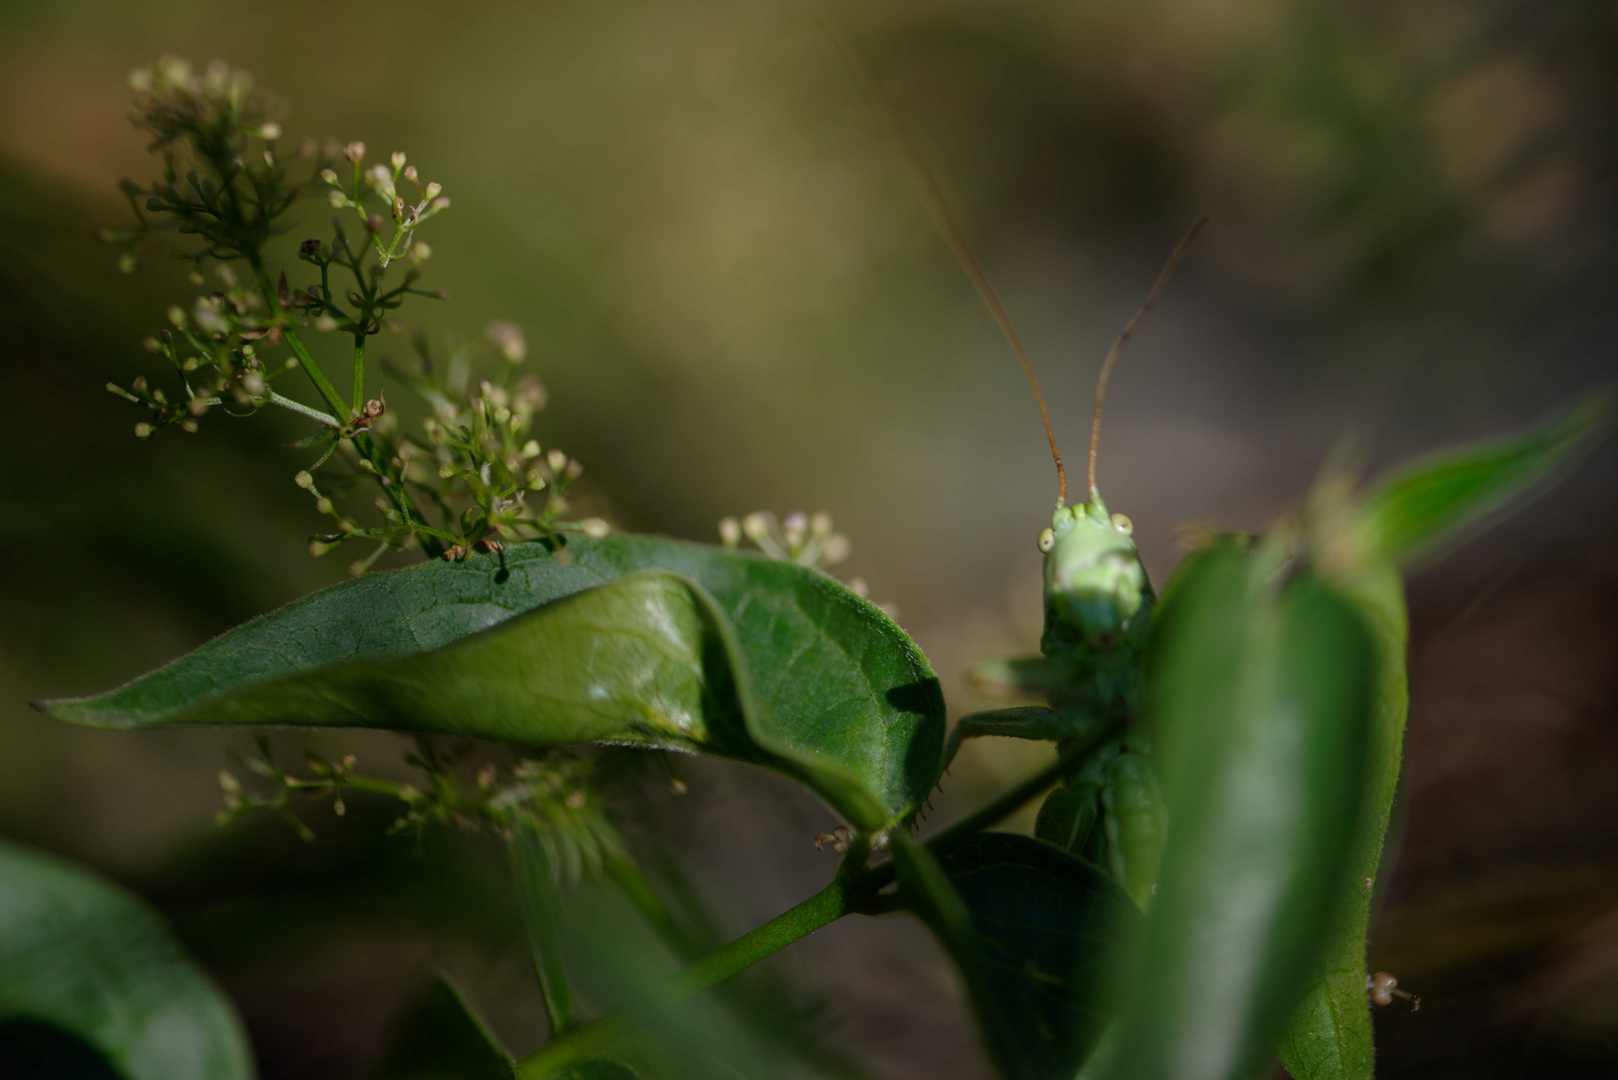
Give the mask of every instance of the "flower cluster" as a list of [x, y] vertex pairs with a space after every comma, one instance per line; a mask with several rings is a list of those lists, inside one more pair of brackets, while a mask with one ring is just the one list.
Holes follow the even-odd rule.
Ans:
[[[294, 478], [334, 526], [310, 541], [316, 555], [354, 538], [378, 544], [351, 568], [361, 574], [389, 549], [420, 549], [432, 556], [459, 557], [474, 549], [499, 550], [505, 542], [575, 530], [598, 536], [607, 528], [600, 519], [566, 522], [567, 490], [583, 471], [578, 462], [555, 448], [542, 449], [530, 430], [545, 396], [537, 381], [519, 373], [526, 350], [521, 333], [512, 323], [493, 323], [482, 341], [456, 346], [438, 363], [418, 336], [415, 363], [388, 369], [429, 411], [421, 436], [402, 437], [382, 391], [370, 392], [366, 369], [367, 344], [377, 333], [402, 327], [394, 313], [411, 297], [447, 299], [447, 291], [417, 285], [432, 249], [418, 236], [422, 226], [451, 205], [439, 182], [423, 180], [403, 151], [371, 163], [361, 141], [317, 149], [310, 140], [283, 154], [277, 102], [246, 74], [216, 63], [202, 73], [171, 57], [131, 76], [137, 97], [133, 117], [163, 160], [163, 177], [149, 186], [123, 182], [138, 225], [104, 235], [125, 248], [121, 265], [132, 269], [137, 249], [163, 231], [197, 240], [176, 254], [193, 263], [192, 282], [202, 287], [211, 271], [221, 287], [169, 312], [169, 325], [145, 344], [167, 360], [178, 380], [169, 390], [141, 378], [107, 390], [148, 410], [134, 430], [143, 440], [172, 425], [195, 433], [199, 419], [217, 406], [237, 416], [274, 404], [319, 425], [295, 446], [317, 455]], [[332, 209], [351, 212], [358, 223], [335, 217], [329, 239], [304, 239], [295, 256], [315, 273], [307, 283], [289, 283], [287, 271], [273, 266], [267, 245], [286, 228], [283, 218], [299, 197], [323, 190]], [[303, 341], [306, 330], [347, 336], [352, 390], [341, 394]], [[353, 515], [350, 496], [360, 487], [372, 487], [378, 517], [364, 524]], [[321, 404], [300, 402], [276, 381], [302, 370]], [[293, 180], [290, 165], [302, 161], [308, 175]]]
[[744, 536], [771, 558], [812, 567], [830, 566], [846, 560], [851, 550], [847, 538], [834, 530], [831, 516], [822, 510], [809, 517], [801, 512], [791, 512], [783, 520], [766, 511], [758, 511], [741, 518], [727, 517], [718, 524], [723, 545], [736, 549]]
[[297, 806], [329, 800], [335, 815], [346, 814], [346, 799], [353, 791], [398, 800], [403, 810], [389, 831], [419, 833], [429, 824], [451, 825], [469, 831], [487, 830], [508, 839], [520, 827], [541, 837], [560, 872], [573, 880], [598, 870], [607, 858], [621, 857], [622, 844], [592, 786], [592, 761], [560, 750], [519, 759], [509, 765], [484, 764], [473, 769], [470, 744], [443, 745], [422, 737], [404, 760], [425, 775], [416, 785], [357, 773], [357, 758], [351, 753], [334, 762], [313, 751], [305, 750], [306, 775], [293, 774], [276, 761], [267, 738], [260, 736], [257, 756], [233, 754], [239, 768], [260, 782], [245, 781], [226, 768], [218, 773], [225, 807], [215, 816], [221, 825], [265, 811], [281, 818], [304, 840], [314, 840], [314, 833], [298, 814]]

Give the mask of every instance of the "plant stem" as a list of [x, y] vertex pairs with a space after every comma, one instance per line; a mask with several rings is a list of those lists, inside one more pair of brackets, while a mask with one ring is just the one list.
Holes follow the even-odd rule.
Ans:
[[[895, 879], [892, 861], [873, 868], [842, 873], [827, 887], [795, 907], [691, 965], [665, 983], [654, 999], [654, 1006], [674, 1004], [712, 986], [846, 914], [890, 909], [877, 892]], [[1105, 732], [1066, 747], [1054, 763], [1013, 787], [984, 806], [934, 833], [924, 843], [934, 852], [965, 836], [995, 824], [1049, 788], [1090, 751]], [[628, 1009], [610, 1013], [551, 1041], [517, 1063], [521, 1080], [543, 1080], [569, 1065], [602, 1051], [634, 1028], [635, 1013]]]
[[1099, 741], [1099, 734], [1097, 738], [1075, 744], [1065, 749], [1051, 765], [1004, 792], [989, 803], [975, 811], [945, 826], [925, 839], [926, 846], [936, 852], [961, 836], [979, 831], [997, 823], [1042, 793], [1060, 778]]
[[[848, 884], [840, 878], [798, 905], [693, 964], [666, 982], [654, 997], [653, 1007], [673, 1005], [723, 980], [848, 913]], [[540, 1080], [603, 1049], [630, 1030], [635, 1017], [631, 1010], [622, 1010], [604, 1016], [550, 1042], [518, 1062], [518, 1075], [525, 1080]]]
[[553, 1040], [574, 1028], [571, 991], [562, 958], [561, 935], [562, 913], [555, 868], [540, 836], [527, 823], [518, 823], [513, 837], [507, 844], [514, 872], [525, 900], [524, 911], [534, 965]]
[[319, 392], [331, 408], [335, 414], [352, 416], [347, 405], [321, 370], [293, 328], [283, 327], [283, 338]]
[[331, 428], [341, 428], [341, 422], [328, 414], [312, 408], [278, 394], [270, 390], [269, 397], [270, 403], [300, 414]]
[[354, 413], [358, 415], [364, 404], [364, 365], [365, 335], [361, 332], [356, 332], [354, 336], [353, 389], [353, 399], [352, 408]]
[[[321, 395], [331, 408], [335, 415], [351, 417], [348, 407], [319, 367], [291, 325], [283, 325], [282, 330], [283, 338]], [[280, 317], [284, 312], [277, 289], [259, 258], [250, 254], [248, 259], [263, 297], [271, 312]]]

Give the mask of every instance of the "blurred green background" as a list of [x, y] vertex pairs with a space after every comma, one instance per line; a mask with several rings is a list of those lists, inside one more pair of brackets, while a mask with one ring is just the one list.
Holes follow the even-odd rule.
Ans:
[[[819, 21], [827, 10], [870, 52], [1031, 349], [1076, 475], [1099, 360], [1183, 228], [1202, 213], [1213, 221], [1113, 382], [1099, 474], [1109, 505], [1130, 515], [1156, 580], [1173, 566], [1178, 524], [1255, 528], [1296, 500], [1328, 451], [1348, 439], [1373, 469], [1421, 451], [1522, 426], [1611, 373], [1618, 319], [1618, 8], [1595, 0], [1094, 0], [878, 0], [845, 7], [769, 2], [359, 4], [11, 1], [0, 9], [0, 539], [0, 831], [98, 865], [156, 900], [242, 1005], [267, 1077], [352, 1077], [377, 1058], [391, 1017], [431, 965], [456, 972], [517, 1051], [543, 1037], [498, 859], [457, 835], [384, 841], [382, 811], [314, 821], [322, 840], [306, 847], [274, 822], [216, 831], [217, 770], [244, 738], [205, 730], [134, 734], [69, 730], [29, 711], [28, 699], [98, 690], [164, 661], [237, 622], [344, 575], [348, 555], [306, 556], [318, 519], [290, 477], [307, 455], [279, 447], [300, 432], [277, 418], [211, 419], [198, 435], [135, 441], [136, 410], [100, 389], [149, 369], [139, 339], [196, 290], [156, 251], [126, 278], [96, 230], [127, 221], [116, 180], [156, 174], [128, 117], [127, 71], [168, 53], [247, 68], [285, 98], [288, 135], [364, 139], [375, 153], [400, 148], [455, 201], [432, 229], [428, 285], [449, 287], [453, 301], [409, 312], [436, 332], [475, 334], [492, 318], [518, 321], [551, 399], [539, 435], [586, 463], [585, 506], [624, 528], [711, 540], [723, 514], [826, 508], [855, 543], [850, 564], [928, 651], [957, 713], [976, 706], [958, 676], [969, 662], [1037, 644], [1040, 530], [1055, 491], [1033, 400], [998, 332], [935, 233], [856, 81]], [[1610, 1076], [1618, 1065], [1618, 453], [1609, 445], [1533, 508], [1413, 578], [1413, 701], [1403, 798], [1372, 958], [1424, 998], [1421, 1012], [1379, 1015], [1382, 1076]], [[914, 925], [849, 921], [773, 962], [812, 989], [825, 1038], [887, 1078], [985, 1076], [945, 960]], [[833, 822], [813, 801], [744, 768], [682, 764], [693, 790], [636, 826], [643, 842], [686, 861], [732, 934], [802, 898], [832, 871], [809, 840]], [[933, 805], [935, 822], [1034, 765], [1027, 746], [987, 741], [965, 755]], [[322, 734], [322, 750], [354, 749], [371, 769], [397, 769], [397, 739]], [[323, 206], [308, 204], [308, 235], [325, 232]]]

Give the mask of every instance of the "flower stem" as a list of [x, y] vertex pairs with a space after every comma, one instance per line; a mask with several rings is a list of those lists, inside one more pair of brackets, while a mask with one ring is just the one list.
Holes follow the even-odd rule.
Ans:
[[[849, 912], [847, 883], [840, 878], [805, 901], [684, 969], [665, 983], [654, 999], [654, 1005], [672, 1005], [716, 984], [843, 916]], [[518, 1075], [524, 1080], [543, 1080], [565, 1067], [601, 1051], [634, 1027], [635, 1015], [628, 1009], [606, 1015], [550, 1042], [518, 1062]]]

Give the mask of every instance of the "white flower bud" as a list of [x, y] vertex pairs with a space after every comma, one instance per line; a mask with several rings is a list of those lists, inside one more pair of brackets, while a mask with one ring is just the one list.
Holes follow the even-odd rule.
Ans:
[[320, 174], [321, 179], [330, 185], [336, 185], [338, 182], [338, 177], [334, 170], [328, 167], [322, 170]]
[[746, 535], [756, 543], [762, 544], [761, 537], [768, 538], [772, 521], [771, 515], [761, 512], [754, 512], [747, 515], [742, 521], [742, 528]]
[[343, 150], [344, 155], [350, 162], [357, 163], [364, 158], [366, 151], [366, 146], [364, 142], [356, 140], [348, 143]]
[[441, 193], [442, 189], [441, 185], [436, 182], [429, 182], [424, 189], [425, 196], [430, 200], [435, 198]]
[[278, 123], [271, 121], [261, 125], [259, 129], [259, 136], [266, 141], [273, 141], [279, 139], [282, 134], [282, 128]]
[[610, 525], [603, 519], [596, 516], [582, 520], [580, 525], [586, 536], [595, 539], [606, 537], [610, 532]]
[[390, 160], [394, 170], [399, 170], [403, 169], [406, 163], [406, 154], [401, 151], [396, 151], [392, 153]]
[[514, 323], [502, 321], [490, 322], [485, 330], [486, 337], [499, 348], [506, 359], [512, 363], [520, 363], [526, 356], [526, 344], [520, 328]]
[[296, 485], [306, 490], [312, 490], [314, 486], [314, 481], [311, 473], [306, 470], [300, 470], [294, 477]]
[[727, 516], [718, 522], [718, 528], [723, 545], [728, 548], [734, 548], [738, 546], [741, 538], [741, 527], [739, 521], [734, 517]]

